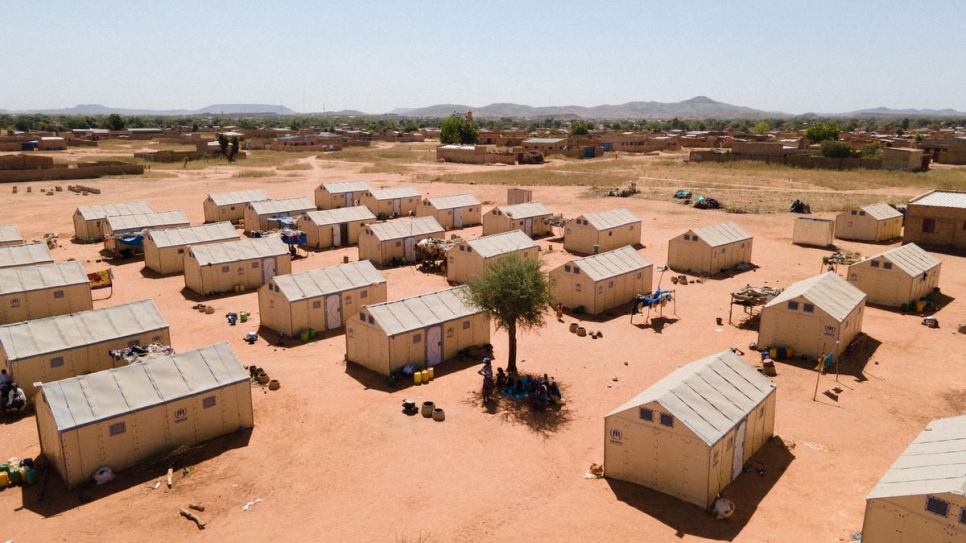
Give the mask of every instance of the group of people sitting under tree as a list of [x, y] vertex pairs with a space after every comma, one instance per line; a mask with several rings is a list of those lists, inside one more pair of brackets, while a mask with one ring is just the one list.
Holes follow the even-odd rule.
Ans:
[[490, 358], [485, 358], [483, 367], [477, 372], [484, 377], [481, 394], [485, 404], [491, 401], [493, 392], [497, 391], [502, 394], [516, 398], [529, 398], [534, 408], [546, 408], [553, 403], [558, 405], [564, 403], [559, 387], [553, 379], [544, 374], [542, 379], [529, 376], [512, 375], [504, 372], [503, 368], [498, 368], [495, 380], [493, 374]]
[[0, 370], [0, 405], [2, 405], [1, 413], [5, 413], [10, 409], [15, 409], [19, 415], [26, 402], [26, 398], [23, 391], [12, 379], [5, 369]]

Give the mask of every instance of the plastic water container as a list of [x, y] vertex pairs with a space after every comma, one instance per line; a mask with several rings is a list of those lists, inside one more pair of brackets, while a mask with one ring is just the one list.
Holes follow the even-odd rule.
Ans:
[[773, 347], [769, 349], [769, 354], [772, 359], [777, 359], [778, 357], [778, 349], [774, 347]]
[[429, 370], [425, 369], [420, 372], [421, 374], [421, 378], [424, 383], [428, 383], [430, 381], [430, 377]]
[[31, 468], [23, 473], [23, 480], [26, 484], [31, 485], [35, 485], [38, 481], [38, 476], [36, 470]]
[[422, 372], [418, 371], [414, 371], [413, 374], [413, 383], [417, 385], [421, 383]]
[[240, 322], [245, 323], [243, 322], [247, 322], [249, 314], [247, 311], [244, 311], [240, 312]]
[[10, 467], [8, 472], [9, 476], [10, 484], [19, 484], [22, 480], [22, 473], [18, 467]]
[[429, 367], [425, 370], [428, 371], [428, 375], [430, 380], [434, 379], [434, 369], [433, 367]]
[[6, 471], [2, 471], [1, 473], [0, 471], [0, 488], [5, 488], [11, 484], [10, 482], [9, 475]]

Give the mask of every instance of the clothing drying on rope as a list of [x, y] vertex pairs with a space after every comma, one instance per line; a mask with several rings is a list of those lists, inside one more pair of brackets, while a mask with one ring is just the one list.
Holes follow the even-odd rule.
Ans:
[[659, 289], [654, 291], [651, 296], [642, 295], [634, 298], [632, 304], [631, 313], [632, 315], [640, 313], [640, 308], [649, 308], [659, 306], [664, 307], [667, 303], [667, 302], [672, 300], [672, 291], [661, 290]]

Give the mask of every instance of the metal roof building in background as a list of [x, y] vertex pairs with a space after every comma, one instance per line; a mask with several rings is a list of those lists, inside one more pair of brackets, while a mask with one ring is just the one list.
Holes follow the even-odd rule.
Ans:
[[360, 220], [367, 220], [376, 221], [376, 216], [369, 209], [363, 206], [353, 206], [349, 207], [312, 211], [305, 214], [305, 218], [311, 223], [317, 226], [331, 225]]
[[0, 224], [0, 246], [15, 245], [22, 244], [24, 240], [16, 224], [12, 224], [6, 225]]
[[966, 494], [966, 415], [934, 420], [919, 434], [879, 481], [868, 496], [867, 500], [890, 497], [951, 493], [961, 495]]
[[13, 268], [0, 269], [0, 295], [38, 290], [82, 284], [90, 284], [90, 280], [80, 262], [76, 261], [46, 264]]
[[417, 198], [421, 197], [421, 193], [413, 187], [406, 186], [408, 187], [399, 187], [380, 189], [369, 189], [369, 193], [377, 200], [390, 200], [404, 198]]
[[271, 200], [266, 200], [247, 203], [253, 211], [259, 215], [269, 215], [279, 213], [286, 213], [307, 211], [316, 209], [315, 205], [306, 197]]
[[288, 249], [285, 243], [278, 237], [264, 237], [245, 240], [191, 246], [190, 252], [201, 266], [213, 265], [288, 254]]
[[136, 202], [112, 204], [89, 206], [78, 207], [75, 213], [81, 217], [86, 221], [92, 220], [103, 219], [110, 216], [131, 215], [135, 215], [155, 212], [152, 206], [146, 201], [138, 201]]
[[692, 229], [691, 232], [699, 237], [712, 247], [716, 247], [740, 241], [751, 239], [753, 237], [733, 221], [701, 228]]
[[177, 210], [172, 211], [155, 212], [132, 215], [126, 215], [110, 216], [106, 217], [105, 234], [113, 233], [114, 234], [135, 232], [146, 229], [180, 226], [188, 226], [190, 222], [183, 211]]
[[158, 248], [163, 248], [203, 243], [207, 243], [218, 240], [238, 239], [238, 234], [230, 222], [219, 222], [208, 224], [185, 227], [156, 230], [150, 231], [147, 235]]
[[583, 219], [589, 222], [591, 225], [600, 230], [604, 230], [630, 224], [640, 223], [641, 219], [635, 216], [627, 208], [618, 208], [597, 213], [587, 214], [583, 215]]
[[959, 208], [966, 209], [966, 192], [962, 191], [950, 191], [934, 190], [914, 198], [907, 203], [913, 205], [942, 207]]
[[869, 215], [878, 220], [883, 220], [892, 218], [901, 217], [902, 213], [890, 205], [885, 203], [874, 203], [876, 204], [871, 204], [860, 206], [859, 209], [866, 212]]
[[443, 234], [445, 230], [434, 217], [430, 216], [370, 224], [365, 227], [381, 242], [423, 235], [438, 234]]
[[496, 207], [500, 212], [508, 216], [512, 219], [533, 218], [551, 215], [553, 214], [545, 205], [538, 201], [510, 205], [504, 205]]
[[482, 205], [474, 195], [468, 193], [449, 196], [433, 197], [425, 199], [435, 208], [441, 210], [458, 208], [462, 207]]
[[461, 286], [449, 289], [395, 301], [366, 306], [366, 309], [386, 335], [390, 337], [411, 331], [423, 329], [432, 325], [483, 313], [480, 309], [468, 303], [465, 298], [468, 294], [468, 287]]
[[887, 259], [904, 272], [911, 276], [915, 276], [930, 272], [938, 266], [941, 265], [941, 261], [915, 244], [909, 243], [892, 249], [868, 258], [871, 259]]
[[538, 248], [538, 244], [520, 230], [513, 230], [513, 231], [489, 235], [483, 237], [465, 240], [465, 243], [481, 256], [486, 259], [510, 253], [529, 248]]
[[282, 293], [288, 301], [292, 302], [304, 299], [318, 297], [375, 284], [386, 283], [386, 278], [367, 260], [321, 268], [317, 268], [303, 272], [278, 276], [273, 279], [276, 290]]
[[856, 306], [864, 302], [866, 294], [832, 271], [824, 274], [812, 277], [798, 282], [789, 287], [765, 305], [764, 308], [782, 305], [795, 298], [802, 297], [824, 311], [837, 321], [842, 322], [854, 310]]
[[44, 242], [28, 244], [0, 246], [0, 268], [9, 268], [53, 263], [54, 259], [50, 252], [48, 245]]
[[246, 204], [250, 202], [268, 200], [270, 199], [266, 191], [262, 189], [253, 189], [255, 190], [240, 191], [225, 193], [209, 194], [208, 199], [217, 206], [237, 204]]
[[349, 181], [343, 182], [322, 183], [321, 187], [331, 194], [351, 192], [352, 193], [368, 191], [372, 189], [366, 181]]
[[576, 266], [593, 281], [600, 281], [654, 265], [631, 246], [626, 246], [615, 250], [572, 260], [571, 263]]

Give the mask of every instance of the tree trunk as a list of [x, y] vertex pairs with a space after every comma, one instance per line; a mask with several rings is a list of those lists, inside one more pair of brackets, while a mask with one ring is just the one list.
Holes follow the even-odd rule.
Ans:
[[507, 372], [512, 374], [517, 372], [516, 359], [517, 344], [516, 339], [516, 324], [513, 320], [509, 325], [507, 329], [509, 341], [508, 351]]

